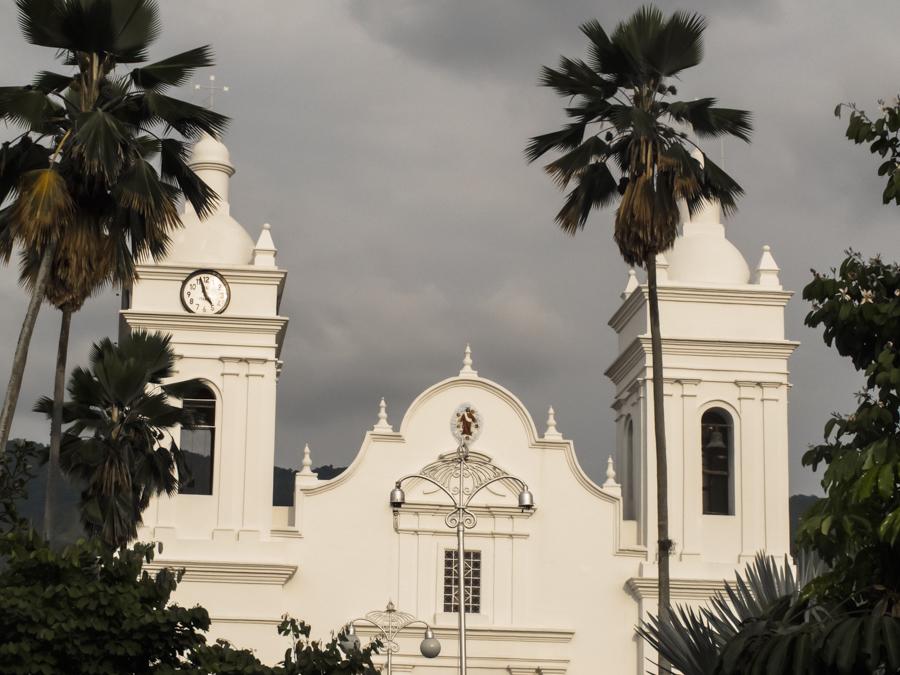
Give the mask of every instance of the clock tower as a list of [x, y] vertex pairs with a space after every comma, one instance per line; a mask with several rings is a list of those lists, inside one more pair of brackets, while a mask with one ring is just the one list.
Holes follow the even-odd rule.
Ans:
[[195, 144], [188, 164], [220, 197], [212, 214], [202, 220], [188, 202], [181, 217], [183, 227], [174, 233], [167, 256], [138, 266], [138, 278], [123, 299], [122, 330], [158, 331], [169, 334], [178, 359], [173, 381], [193, 380], [197, 384], [183, 401], [194, 410], [194, 426], [176, 431], [176, 439], [187, 457], [192, 479], [176, 498], [157, 498], [145, 512], [142, 538], [160, 540], [267, 541], [272, 527], [272, 492], [275, 440], [276, 383], [280, 369], [280, 355], [288, 319], [278, 314], [286, 273], [276, 265], [276, 251], [268, 224], [263, 225], [256, 243], [230, 213], [229, 184], [234, 171], [226, 145], [206, 135]]

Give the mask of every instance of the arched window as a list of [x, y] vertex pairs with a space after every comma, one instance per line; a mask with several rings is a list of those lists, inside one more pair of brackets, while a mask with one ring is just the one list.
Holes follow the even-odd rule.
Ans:
[[180, 494], [212, 495], [215, 440], [216, 398], [213, 392], [206, 386], [199, 382], [194, 382], [182, 398], [184, 408], [190, 415], [191, 423], [182, 427], [180, 448], [184, 455], [191, 477], [180, 489]]
[[626, 420], [625, 429], [624, 461], [622, 482], [623, 486], [623, 518], [626, 520], [634, 520], [636, 517], [636, 510], [635, 506], [636, 502], [637, 482], [635, 474], [635, 465], [634, 430], [633, 423], [630, 417]]
[[712, 515], [733, 515], [733, 424], [731, 416], [725, 411], [719, 408], [713, 408], [704, 412], [701, 421], [703, 514]]

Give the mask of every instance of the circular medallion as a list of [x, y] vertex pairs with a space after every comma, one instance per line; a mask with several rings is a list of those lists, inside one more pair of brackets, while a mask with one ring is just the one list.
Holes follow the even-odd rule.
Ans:
[[191, 313], [204, 314], [218, 314], [223, 312], [228, 306], [230, 299], [230, 289], [226, 280], [217, 272], [210, 270], [198, 270], [189, 275], [182, 284], [181, 291], [181, 300], [185, 309]]
[[482, 425], [482, 419], [480, 414], [470, 403], [462, 403], [456, 410], [451, 420], [451, 431], [454, 437], [461, 443], [470, 443], [478, 437], [481, 431]]

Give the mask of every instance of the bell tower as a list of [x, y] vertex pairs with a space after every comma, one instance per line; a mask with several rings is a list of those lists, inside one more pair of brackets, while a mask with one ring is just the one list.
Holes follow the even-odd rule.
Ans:
[[[683, 211], [680, 236], [671, 250], [657, 258], [661, 329], [663, 338], [665, 419], [667, 437], [670, 538], [674, 540], [673, 575], [713, 573], [709, 566], [736, 565], [762, 550], [777, 555], [788, 552], [788, 359], [798, 343], [784, 339], [784, 308], [792, 294], [781, 287], [778, 268], [767, 245], [752, 273], [738, 249], [726, 237], [718, 203], [710, 203], [692, 217]], [[606, 373], [615, 386], [618, 470], [623, 489], [623, 515], [637, 521], [639, 535], [650, 551], [651, 561], [656, 553], [656, 470], [652, 396], [652, 366], [647, 288], [631, 270], [621, 305], [608, 322], [618, 335], [618, 356]]]
[[138, 276], [120, 314], [125, 330], [139, 329], [169, 333], [178, 358], [174, 381], [197, 380], [197, 385], [183, 402], [193, 410], [196, 422], [190, 429], [180, 429], [179, 447], [188, 452], [192, 480], [176, 498], [157, 498], [143, 515], [148, 538], [163, 540], [174, 538], [255, 541], [268, 538], [272, 525], [272, 493], [275, 441], [276, 383], [281, 366], [280, 355], [288, 319], [278, 314], [286, 273], [276, 265], [276, 250], [268, 224], [262, 226], [256, 243], [231, 214], [229, 187], [235, 170], [225, 144], [207, 135], [195, 144], [188, 164], [220, 197], [212, 214], [202, 220], [188, 202], [181, 217], [184, 227], [174, 233], [167, 256], [138, 266]]

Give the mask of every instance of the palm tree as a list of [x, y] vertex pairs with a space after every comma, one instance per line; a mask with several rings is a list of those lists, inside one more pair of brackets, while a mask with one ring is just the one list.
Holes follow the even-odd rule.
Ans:
[[655, 257], [672, 246], [677, 235], [680, 199], [692, 214], [706, 200], [718, 200], [726, 214], [733, 212], [743, 189], [708, 157], [702, 163], [691, 156], [689, 128], [700, 138], [730, 135], [748, 141], [751, 130], [750, 115], [745, 111], [716, 107], [715, 99], [671, 100], [678, 92], [669, 82], [683, 71], [700, 63], [705, 19], [700, 15], [676, 12], [667, 19], [658, 9], [645, 5], [608, 35], [596, 19], [580, 26], [589, 41], [587, 61], [562, 57], [558, 69], [543, 67], [540, 83], [567, 99], [566, 115], [572, 120], [561, 129], [532, 138], [525, 152], [529, 163], [554, 150], [564, 153], [544, 168], [561, 189], [574, 184], [555, 220], [562, 230], [571, 235], [583, 229], [592, 210], [616, 204], [614, 239], [625, 262], [647, 269], [652, 354], [654, 429], [656, 438], [659, 602], [661, 620], [665, 623], [669, 609], [669, 557], [672, 545], [668, 532], [667, 467], [663, 405], [663, 370]]
[[[105, 283], [124, 284], [134, 279], [136, 261], [148, 255], [164, 255], [171, 231], [180, 225], [175, 202], [183, 195], [202, 217], [209, 213], [218, 197], [187, 165], [187, 143], [204, 133], [218, 135], [225, 128], [227, 117], [166, 95], [165, 90], [185, 83], [196, 69], [212, 65], [211, 50], [206, 45], [123, 73], [116, 68], [147, 62], [147, 51], [160, 32], [156, 0], [17, 0], [20, 24], [28, 43], [53, 48], [71, 73], [40, 72], [29, 86], [0, 88], [0, 118], [24, 131], [0, 147], [0, 206], [0, 255], [6, 261], [17, 246], [23, 251], [22, 278], [31, 289], [31, 297], [16, 349], [5, 399], [0, 414], [0, 453], [8, 438], [24, 372], [30, 340], [41, 302], [46, 298], [63, 310], [55, 385], [57, 405], [61, 407], [70, 317], [90, 294]], [[58, 456], [61, 420], [59, 409], [51, 424], [51, 474]], [[64, 289], [67, 300], [59, 304], [46, 289], [51, 282]]]
[[[102, 289], [106, 284], [123, 276], [118, 268], [112, 239], [101, 232], [99, 227], [82, 227], [82, 221], [75, 219], [67, 228], [54, 253], [52, 270], [46, 286], [45, 299], [59, 310], [61, 318], [53, 390], [54, 410], [52, 415], [47, 480], [44, 498], [43, 536], [52, 542], [57, 516], [58, 476], [62, 426], [62, 409], [65, 392], [66, 363], [72, 314], [79, 310], [89, 296]], [[22, 253], [21, 280], [26, 287], [33, 287], [40, 263], [40, 254], [34, 250]], [[90, 251], [90, 256], [85, 256], [85, 251]]]
[[[81, 519], [85, 529], [112, 547], [122, 547], [136, 537], [142, 514], [152, 496], [162, 493], [175, 494], [179, 485], [179, 477], [186, 478], [187, 470], [180, 450], [169, 432], [170, 428], [190, 421], [184, 409], [172, 404], [172, 399], [180, 399], [186, 383], [162, 385], [174, 372], [175, 355], [170, 345], [170, 336], [138, 331], [124, 337], [117, 345], [107, 338], [94, 344], [90, 356], [90, 367], [73, 369], [67, 388], [71, 399], [64, 404], [63, 419], [68, 425], [63, 436], [60, 460], [62, 470], [85, 485], [81, 500]], [[53, 413], [53, 399], [44, 396], [34, 408], [50, 417]]]

